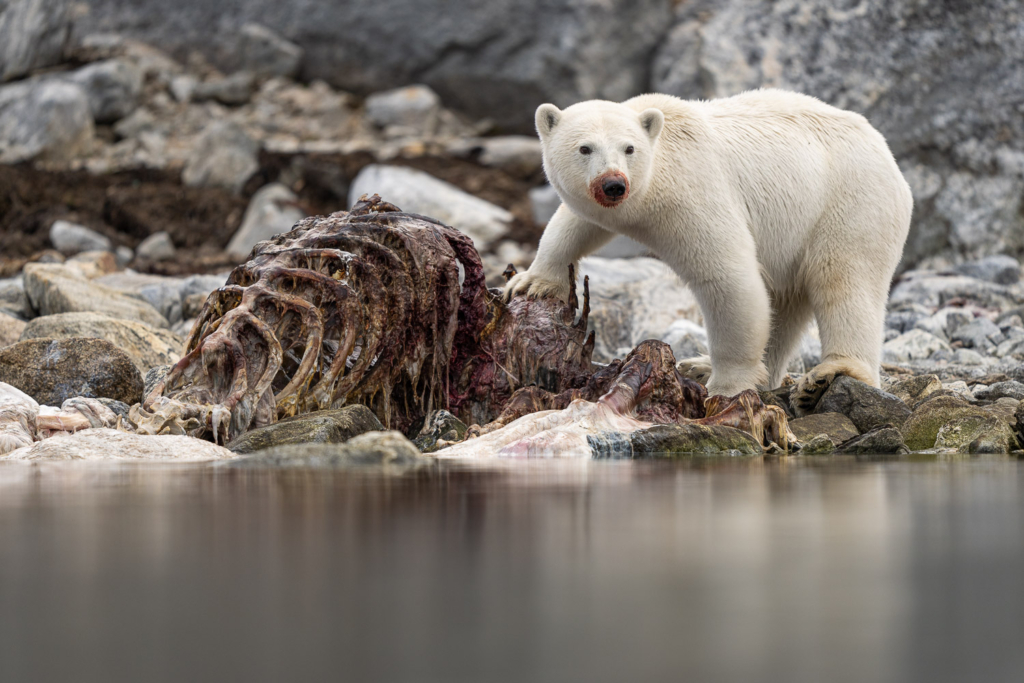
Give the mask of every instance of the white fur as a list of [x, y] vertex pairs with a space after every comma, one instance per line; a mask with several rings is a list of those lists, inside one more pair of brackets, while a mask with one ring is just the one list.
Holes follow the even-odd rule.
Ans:
[[[552, 105], [538, 107], [537, 120], [547, 175], [563, 202], [545, 230], [534, 265], [508, 283], [508, 293], [568, 294], [567, 266], [621, 233], [634, 238], [665, 260], [694, 291], [707, 322], [712, 370], [708, 385], [710, 394], [734, 395], [745, 389], [777, 385], [812, 314], [816, 317], [822, 339], [823, 365], [806, 376], [809, 383], [823, 375], [848, 374], [878, 387], [886, 296], [908, 232], [912, 208], [912, 195], [883, 137], [860, 115], [831, 107], [812, 97], [776, 90], [760, 90], [712, 101], [687, 101], [664, 95], [645, 95], [620, 103], [588, 100], [561, 111]], [[630, 192], [622, 204], [606, 209], [588, 191], [591, 180], [610, 171], [628, 177]], [[579, 152], [583, 145], [593, 150], [587, 156]]]

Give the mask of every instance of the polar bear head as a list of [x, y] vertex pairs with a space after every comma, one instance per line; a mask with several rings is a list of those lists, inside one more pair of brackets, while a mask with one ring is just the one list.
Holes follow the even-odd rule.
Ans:
[[654, 146], [664, 126], [664, 114], [660, 110], [652, 108], [640, 112], [618, 103], [596, 100], [579, 103], [562, 110], [552, 104], [542, 104], [536, 111], [535, 120], [543, 151], [544, 168], [549, 180], [564, 201], [592, 201], [605, 208], [613, 209], [623, 205], [632, 194], [636, 194], [644, 188], [650, 175], [654, 154]]

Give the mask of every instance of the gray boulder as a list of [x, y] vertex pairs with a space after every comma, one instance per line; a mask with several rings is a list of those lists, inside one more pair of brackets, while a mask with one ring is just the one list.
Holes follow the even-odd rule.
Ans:
[[50, 241], [57, 250], [68, 256], [74, 255], [82, 252], [97, 251], [110, 251], [112, 247], [110, 239], [87, 227], [62, 220], [57, 220], [51, 225], [50, 234]]
[[0, 308], [0, 348], [15, 344], [20, 338], [26, 326], [26, 322], [5, 312]]
[[78, 85], [58, 80], [32, 79], [0, 87], [0, 163], [10, 164], [37, 159], [48, 160], [64, 160], [72, 158], [87, 148], [94, 135], [93, 117], [87, 95]]
[[21, 334], [20, 340], [43, 338], [61, 339], [72, 338], [95, 338], [109, 341], [130, 357], [141, 373], [147, 373], [151, 368], [177, 362], [181, 357], [184, 344], [182, 339], [167, 329], [154, 327], [138, 321], [118, 319], [92, 312], [72, 312], [38, 317], [29, 322]]
[[946, 341], [932, 334], [921, 329], [911, 329], [911, 330], [894, 338], [883, 345], [883, 361], [890, 363], [895, 363], [927, 359], [940, 350], [951, 351], [950, 346]]
[[980, 260], [963, 264], [958, 267], [956, 271], [966, 275], [998, 284], [1007, 285], [1015, 284], [1021, 280], [1021, 263], [1016, 259], [1007, 255], [993, 255]]
[[800, 442], [809, 442], [819, 435], [825, 435], [833, 444], [837, 446], [861, 434], [850, 418], [840, 413], [819, 413], [790, 420], [789, 425], [790, 429]]
[[423, 85], [413, 85], [405, 87], [372, 94], [366, 100], [366, 116], [374, 124], [381, 128], [397, 127], [413, 134], [424, 135], [432, 134], [437, 128], [442, 107], [440, 98], [430, 87]]
[[242, 105], [249, 101], [255, 88], [255, 78], [253, 74], [247, 71], [240, 71], [225, 77], [216, 77], [203, 82], [194, 84], [190, 91], [188, 99], [199, 101], [214, 100], [230, 106]]
[[140, 402], [143, 382], [139, 371], [128, 355], [107, 340], [83, 338], [65, 339], [34, 339], [20, 342], [0, 350], [0, 381], [18, 388], [42, 405], [59, 406], [66, 400], [78, 396], [90, 398], [111, 398], [130, 405]]
[[112, 59], [87, 65], [69, 75], [68, 80], [80, 86], [86, 94], [94, 120], [98, 123], [110, 123], [123, 118], [130, 114], [137, 108], [142, 89], [143, 73], [136, 65], [128, 61], [119, 59]]
[[847, 415], [861, 433], [886, 425], [901, 426], [911, 414], [910, 408], [895, 396], [850, 377], [843, 375], [835, 378], [823, 395], [814, 410], [815, 414], [836, 412]]
[[135, 256], [155, 261], [160, 261], [172, 259], [176, 254], [176, 249], [170, 236], [166, 231], [160, 231], [150, 235], [139, 244], [135, 252]]
[[168, 322], [153, 306], [143, 301], [128, 296], [117, 290], [88, 280], [76, 269], [58, 264], [45, 264], [35, 263], [26, 265], [24, 272], [25, 288], [32, 306], [41, 315], [50, 315], [69, 312], [98, 312], [117, 318], [140, 321], [156, 327], [168, 327]]
[[6, 81], [23, 76], [36, 69], [54, 65], [60, 62], [71, 30], [71, 3], [67, 0], [17, 0], [0, 4], [0, 82]]
[[240, 192], [246, 182], [259, 168], [257, 157], [259, 146], [239, 125], [228, 121], [217, 121], [207, 126], [197, 140], [182, 172], [182, 181], [189, 186], [220, 187], [236, 193]]
[[26, 319], [33, 317], [34, 313], [24, 288], [23, 280], [20, 276], [14, 278], [0, 279], [0, 311], [4, 311], [19, 318]]
[[888, 426], [874, 429], [866, 433], [856, 437], [845, 443], [838, 449], [838, 453], [849, 455], [877, 455], [908, 454], [909, 450], [905, 443], [899, 430], [894, 427]]
[[259, 189], [253, 196], [248, 205], [241, 224], [225, 250], [231, 255], [240, 259], [246, 258], [256, 244], [288, 230], [306, 215], [296, 204], [298, 198], [288, 187], [280, 183], [271, 183]]

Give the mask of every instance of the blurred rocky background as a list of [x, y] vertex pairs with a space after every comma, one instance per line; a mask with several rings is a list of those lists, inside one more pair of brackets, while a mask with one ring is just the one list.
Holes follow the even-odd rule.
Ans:
[[[542, 176], [540, 146], [531, 129], [534, 108], [545, 100], [564, 106], [589, 97], [621, 100], [649, 90], [691, 98], [724, 97], [762, 85], [797, 90], [862, 113], [885, 134], [915, 194], [915, 218], [891, 304], [886, 359], [893, 363], [951, 363], [979, 377], [1024, 357], [1024, 296], [1019, 260], [1024, 251], [1024, 9], [1018, 0], [380, 0], [206, 1], [108, 0], [0, 0], [0, 317], [0, 346], [23, 337], [26, 322], [38, 316], [100, 314], [185, 334], [207, 293], [261, 240], [288, 229], [300, 217], [345, 209], [363, 192], [377, 192], [404, 209], [433, 216], [468, 233], [484, 256], [492, 286], [508, 263], [528, 268], [540, 234], [559, 201]], [[598, 359], [606, 361], [651, 336], [668, 341], [679, 358], [707, 350], [699, 309], [669, 269], [637, 244], [618, 239], [580, 267], [591, 276]], [[814, 363], [819, 351], [812, 332], [792, 370]]]

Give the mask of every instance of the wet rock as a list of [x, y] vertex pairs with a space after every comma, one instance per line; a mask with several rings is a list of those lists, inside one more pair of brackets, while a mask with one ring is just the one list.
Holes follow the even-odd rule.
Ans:
[[155, 261], [161, 261], [173, 259], [176, 254], [176, 249], [169, 234], [163, 230], [152, 234], [141, 242], [138, 246], [135, 253], [137, 257]]
[[77, 460], [140, 460], [144, 461], [189, 462], [232, 459], [237, 456], [229, 450], [209, 442], [185, 436], [157, 436], [133, 434], [106, 428], [95, 428], [80, 431], [69, 435], [61, 434], [38, 442], [29, 447], [16, 450], [0, 460], [54, 461]]
[[916, 407], [913, 413], [902, 425], [901, 432], [908, 447], [915, 451], [929, 449], [935, 446], [938, 433], [945, 424], [960, 417], [986, 418], [986, 414], [980, 409], [971, 405], [965, 400], [957, 396], [944, 395], [928, 399]]
[[257, 243], [271, 238], [275, 235], [286, 232], [306, 215], [295, 205], [299, 198], [286, 186], [280, 183], [271, 183], [260, 188], [251, 199], [239, 228], [227, 246], [226, 251], [233, 256], [240, 259], [246, 258]]
[[[696, 424], [670, 424], [658, 425], [630, 433], [628, 441], [633, 457], [645, 457], [661, 455], [667, 456], [689, 454], [719, 454], [726, 453], [744, 455], [759, 455], [763, 453], [761, 445], [748, 433], [734, 428], [722, 426], [708, 426]], [[609, 457], [617, 457], [620, 453], [607, 451], [606, 447], [594, 452], [594, 458]], [[591, 446], [595, 447], [595, 441], [591, 438]]]
[[61, 60], [71, 29], [71, 3], [66, 0], [20, 0], [0, 4], [0, 82], [6, 81], [26, 75], [37, 69], [58, 64]]
[[0, 279], [0, 311], [5, 312], [23, 319], [30, 319], [34, 314], [24, 288], [23, 280], [20, 276], [14, 278]]
[[883, 346], [883, 358], [885, 362], [894, 363], [927, 359], [939, 350], [951, 351], [950, 346], [942, 339], [930, 333], [920, 329], [912, 329], [887, 342]]
[[102, 339], [112, 343], [129, 357], [142, 374], [154, 367], [177, 362], [180, 358], [185, 342], [169, 330], [130, 320], [116, 319], [102, 314], [89, 312], [74, 312], [37, 317], [28, 323], [21, 335], [21, 341], [43, 338], [59, 339], [76, 338], [93, 338]]
[[251, 98], [255, 88], [255, 79], [252, 73], [245, 71], [240, 71], [225, 77], [214, 78], [210, 80], [195, 84], [191, 92], [191, 99], [195, 101], [214, 100], [226, 105], [233, 106], [242, 105], [248, 102]]
[[427, 416], [423, 427], [413, 442], [420, 451], [426, 453], [431, 453], [452, 443], [462, 441], [468, 428], [462, 421], [446, 410], [437, 410]]
[[282, 77], [293, 78], [297, 76], [303, 55], [302, 48], [280, 36], [264, 26], [250, 22], [242, 26], [240, 33], [239, 51], [243, 69], [261, 77]]
[[19, 340], [27, 324], [22, 320], [6, 313], [0, 308], [0, 348], [14, 344]]
[[895, 396], [847, 376], [838, 376], [832, 383], [822, 396], [814, 411], [817, 414], [833, 412], [841, 413], [850, 418], [859, 431], [863, 433], [887, 424], [901, 426], [911, 414], [910, 408]]
[[101, 339], [75, 338], [71, 339], [36, 339], [24, 341], [0, 350], [0, 381], [17, 387], [43, 405], [60, 406], [66, 399], [78, 396], [97, 398], [112, 398], [130, 404], [140, 402], [143, 384], [141, 375], [129, 356], [109, 342]]
[[953, 417], [940, 428], [936, 436], [935, 447], [942, 449], [955, 449], [958, 453], [975, 454], [1006, 454], [1018, 448], [1018, 443], [1014, 431], [1006, 421], [982, 409], [975, 413], [962, 413]]
[[888, 387], [888, 391], [909, 406], [913, 406], [919, 401], [933, 393], [942, 389], [942, 383], [936, 375], [932, 374], [921, 375], [898, 381]]
[[440, 97], [430, 88], [424, 85], [413, 85], [392, 90], [372, 94], [366, 100], [366, 115], [371, 122], [381, 128], [398, 127], [405, 129], [416, 135], [428, 135], [436, 131], [442, 106]]
[[247, 454], [289, 444], [330, 444], [346, 442], [353, 437], [366, 432], [384, 430], [383, 426], [369, 408], [361, 404], [334, 410], [326, 410], [288, 418], [266, 426], [251, 430], [239, 436], [226, 446], [235, 453]]
[[33, 79], [0, 87], [0, 163], [9, 164], [32, 160], [68, 160], [86, 150], [93, 140], [94, 126], [88, 99], [80, 87], [66, 82]]
[[61, 220], [56, 220], [52, 225], [50, 231], [50, 241], [57, 250], [66, 255], [71, 255], [89, 251], [109, 251], [112, 246], [111, 241], [106, 237], [84, 226]]
[[187, 186], [220, 187], [236, 193], [240, 192], [246, 182], [259, 168], [257, 157], [259, 145], [237, 124], [226, 121], [216, 121], [206, 127], [196, 142], [182, 172], [182, 180]]
[[835, 445], [828, 435], [824, 434], [818, 434], [805, 443], [803, 445], [799, 451], [799, 455], [809, 456], [832, 455], [836, 449]]
[[789, 420], [789, 427], [799, 442], [809, 442], [818, 435], [824, 435], [830, 439], [833, 444], [839, 445], [859, 435], [859, 431], [850, 418], [840, 413], [820, 413]]
[[906, 454], [910, 452], [902, 437], [901, 432], [892, 425], [876, 428], [845, 443], [837, 450], [841, 454], [870, 455], [875, 454]]
[[600, 362], [608, 362], [617, 357], [622, 358], [641, 341], [648, 339], [662, 339], [677, 320], [701, 321], [700, 309], [692, 293], [679, 279], [669, 266], [654, 258], [612, 259], [588, 256], [580, 261], [580, 277], [589, 276], [591, 292], [591, 310], [588, 327], [596, 333], [593, 360]]
[[74, 269], [61, 264], [27, 264], [24, 270], [25, 288], [32, 306], [42, 315], [50, 315], [73, 312], [96, 312], [120, 319], [135, 320], [157, 327], [168, 327], [168, 321], [150, 304], [128, 296], [114, 289], [88, 280]]
[[352, 182], [348, 199], [351, 207], [363, 194], [379, 194], [404, 211], [429, 216], [443, 223], [455, 227], [473, 239], [475, 246], [481, 250], [488, 244], [506, 234], [513, 219], [512, 214], [506, 210], [469, 194], [450, 184], [421, 171], [403, 167], [372, 164], [363, 169]]
[[171, 365], [164, 365], [150, 368], [145, 374], [143, 380], [144, 385], [143, 392], [143, 398], [147, 397], [152, 391], [155, 386], [165, 377], [173, 366]]
[[978, 386], [973, 393], [975, 399], [993, 401], [1003, 398], [1011, 398], [1019, 401], [1024, 399], [1024, 383], [1013, 380], [1008, 381], [997, 382], [989, 386]]
[[555, 213], [561, 204], [561, 200], [556, 191], [551, 185], [544, 185], [529, 190], [529, 197], [534, 222], [540, 225], [545, 225]]
[[1003, 285], [1011, 285], [1021, 281], [1021, 263], [1016, 259], [1006, 254], [1000, 254], [987, 257], [980, 260], [963, 264], [957, 267], [957, 271], [968, 276]]
[[422, 455], [412, 442], [397, 431], [373, 431], [356, 436], [344, 443], [296, 444], [283, 445], [263, 450], [233, 461], [229, 466], [246, 468], [255, 467], [337, 469], [373, 466], [404, 469], [432, 463], [432, 458]]
[[119, 59], [112, 59], [87, 65], [69, 75], [68, 80], [80, 86], [86, 94], [93, 118], [98, 123], [112, 123], [130, 114], [137, 108], [142, 89], [143, 79], [142, 71], [133, 63]]

